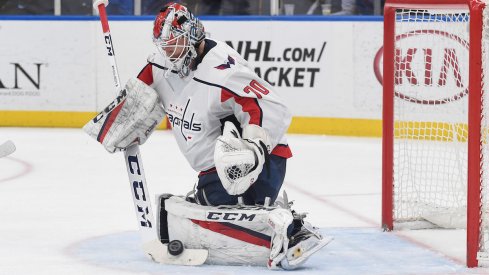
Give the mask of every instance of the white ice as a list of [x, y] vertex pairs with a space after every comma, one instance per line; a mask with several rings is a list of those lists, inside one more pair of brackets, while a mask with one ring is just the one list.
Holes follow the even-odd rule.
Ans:
[[[153, 263], [144, 256], [139, 248], [139, 236], [124, 162], [122, 154], [109, 154], [79, 129], [15, 128], [0, 128], [0, 142], [13, 139], [18, 150], [9, 157], [0, 159], [0, 274], [229, 274], [283, 273], [270, 271], [263, 267], [202, 266], [198, 267], [167, 266]], [[321, 228], [324, 234], [333, 236], [335, 240], [324, 249], [316, 254], [301, 269], [288, 274], [489, 274], [489, 270], [481, 268], [471, 269], [465, 268], [465, 231], [438, 230], [434, 231], [425, 230], [382, 233], [380, 226], [381, 194], [381, 140], [376, 138], [352, 138], [298, 135], [288, 135], [294, 157], [289, 160], [284, 187], [297, 210], [309, 212], [308, 220]], [[141, 149], [146, 176], [152, 199], [158, 193], [184, 194], [192, 188], [197, 175], [188, 165], [180, 153], [170, 131], [157, 131]]]

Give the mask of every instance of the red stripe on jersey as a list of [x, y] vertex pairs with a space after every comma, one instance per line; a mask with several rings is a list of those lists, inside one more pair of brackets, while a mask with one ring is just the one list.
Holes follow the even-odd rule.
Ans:
[[166, 121], [167, 129], [171, 130], [172, 129], [172, 125], [170, 121], [169, 120], [168, 116], [165, 117]]
[[284, 158], [288, 158], [292, 157], [292, 153], [289, 146], [287, 145], [278, 144], [272, 151], [271, 154], [279, 156]]
[[147, 64], [140, 72], [137, 77], [138, 79], [142, 81], [146, 84], [149, 85], [153, 84], [154, 80], [153, 81], [152, 66], [151, 64]]
[[217, 171], [215, 167], [212, 168], [204, 171], [201, 171], [198, 175], [199, 177], [205, 175], [212, 173], [215, 173]]
[[232, 93], [225, 89], [221, 89], [221, 102], [224, 102], [234, 97], [235, 102], [241, 106], [243, 111], [249, 114], [250, 118], [249, 124], [253, 124], [261, 126], [262, 120], [262, 111], [258, 103], [257, 99], [253, 98], [241, 97], [237, 95]]
[[113, 110], [108, 116], [102, 127], [101, 132], [99, 135], [97, 140], [101, 143], [103, 143], [103, 141], [106, 135], [110, 129], [118, 114], [122, 108], [123, 105], [125, 104], [126, 100], [124, 100], [116, 107]]
[[239, 230], [229, 226], [222, 223], [216, 222], [203, 221], [191, 219], [192, 222], [204, 228], [220, 234], [252, 244], [259, 246], [264, 246], [262, 247], [270, 248], [270, 241], [256, 236], [251, 235], [251, 234], [244, 231]]

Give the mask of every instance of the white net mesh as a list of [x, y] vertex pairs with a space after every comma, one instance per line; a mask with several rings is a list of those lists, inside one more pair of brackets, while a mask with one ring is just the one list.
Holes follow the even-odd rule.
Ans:
[[394, 220], [398, 229], [400, 223], [410, 223], [414, 226], [426, 226], [459, 227], [464, 225], [466, 220], [465, 216], [467, 195], [467, 128], [468, 102], [469, 28], [468, 24], [469, 16], [467, 11], [441, 10], [410, 10], [397, 10], [396, 18], [394, 124]]
[[480, 232], [479, 251], [487, 253], [489, 246], [489, 222], [487, 217], [489, 213], [488, 202], [488, 193], [489, 172], [487, 172], [489, 168], [489, 161], [486, 161], [489, 155], [489, 147], [488, 143], [489, 133], [489, 122], [488, 118], [489, 114], [489, 108], [485, 108], [489, 105], [488, 99], [485, 95], [485, 83], [489, 83], [489, 74], [484, 73], [486, 67], [489, 62], [489, 9], [485, 8], [483, 12], [483, 22], [482, 45], [482, 62], [483, 66], [482, 75], [482, 105], [481, 136], [481, 168], [481, 212], [482, 210], [481, 219], [481, 230]]

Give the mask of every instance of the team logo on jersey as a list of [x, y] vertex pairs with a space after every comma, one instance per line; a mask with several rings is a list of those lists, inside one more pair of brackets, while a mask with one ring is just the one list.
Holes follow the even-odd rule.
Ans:
[[230, 56], [228, 54], [228, 58], [226, 62], [227, 63], [224, 63], [220, 65], [215, 67], [216, 69], [223, 70], [231, 68], [232, 67], [230, 66], [235, 64], [235, 60]]
[[169, 108], [167, 112], [168, 119], [171, 124], [171, 127], [175, 130], [180, 127], [180, 132], [186, 141], [192, 139], [192, 135], [183, 132], [185, 131], [183, 130], [195, 132], [200, 132], [202, 129], [202, 124], [194, 121], [195, 113], [190, 114], [186, 113], [190, 102], [189, 98], [185, 107], [179, 107], [178, 105], [170, 104]]

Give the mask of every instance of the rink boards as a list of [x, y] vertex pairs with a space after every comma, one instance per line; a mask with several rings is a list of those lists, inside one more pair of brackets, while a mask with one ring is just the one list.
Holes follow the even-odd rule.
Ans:
[[[228, 42], [255, 67], [255, 72], [275, 87], [291, 110], [294, 117], [289, 132], [298, 133], [364, 136], [381, 136], [382, 90], [382, 42], [383, 38], [382, 17], [203, 17], [209, 37]], [[97, 17], [0, 17], [0, 112], [0, 126], [80, 127], [114, 98], [113, 83], [99, 22]], [[151, 41], [152, 17], [111, 17], [110, 22], [113, 42], [122, 82], [138, 74], [146, 62], [147, 56], [156, 50]], [[419, 45], [419, 48], [429, 48], [431, 45]]]

